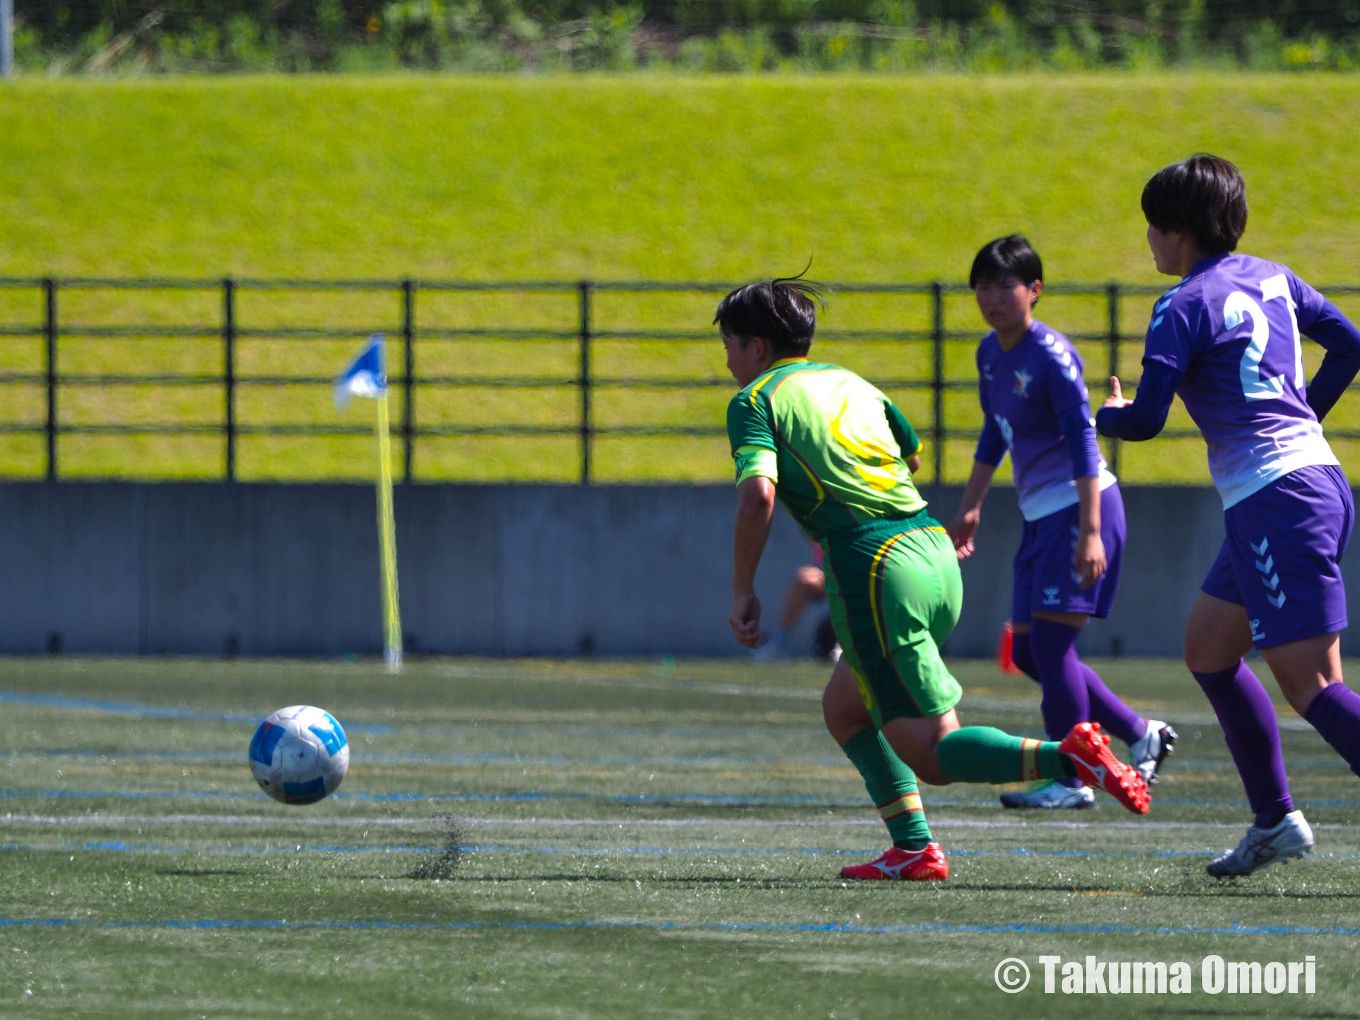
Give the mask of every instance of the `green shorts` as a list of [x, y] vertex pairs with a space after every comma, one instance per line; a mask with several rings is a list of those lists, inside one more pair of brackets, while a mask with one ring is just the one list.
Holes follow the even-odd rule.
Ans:
[[924, 511], [912, 518], [875, 521], [833, 533], [824, 540], [826, 587], [832, 622], [843, 653], [853, 670], [866, 706], [876, 726], [898, 717], [935, 717], [952, 709], [961, 698], [961, 687], [944, 664], [938, 649], [960, 617], [962, 586], [956, 553], [942, 526]]

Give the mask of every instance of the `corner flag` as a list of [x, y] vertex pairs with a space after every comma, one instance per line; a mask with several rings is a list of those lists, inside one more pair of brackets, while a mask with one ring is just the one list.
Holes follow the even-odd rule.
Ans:
[[377, 485], [384, 642], [384, 658], [390, 672], [400, 672], [402, 660], [402, 636], [400, 620], [396, 559], [395, 524], [393, 508], [393, 486], [391, 473], [390, 432], [387, 399], [387, 382], [382, 334], [373, 334], [365, 346], [335, 382], [334, 395], [337, 408], [343, 412], [354, 396], [373, 398], [376, 405], [376, 431], [378, 443], [378, 476]]
[[347, 408], [353, 396], [361, 396], [371, 398], [385, 398], [387, 385], [384, 361], [383, 335], [373, 334], [365, 346], [336, 381], [334, 396], [337, 409], [343, 411]]

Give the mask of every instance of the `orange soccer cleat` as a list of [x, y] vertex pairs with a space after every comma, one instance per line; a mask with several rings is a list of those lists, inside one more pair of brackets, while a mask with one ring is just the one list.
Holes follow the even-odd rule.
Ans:
[[1079, 778], [1088, 785], [1106, 791], [1133, 813], [1146, 814], [1150, 806], [1150, 795], [1146, 782], [1134, 767], [1118, 760], [1110, 750], [1108, 737], [1101, 733], [1099, 723], [1082, 722], [1075, 726], [1059, 745], [1059, 751], [1067, 755], [1077, 766]]
[[931, 842], [921, 851], [905, 851], [893, 846], [873, 861], [843, 868], [840, 873], [842, 878], [861, 880], [900, 880], [911, 881], [940, 880], [948, 877], [949, 867], [940, 845], [936, 842]]

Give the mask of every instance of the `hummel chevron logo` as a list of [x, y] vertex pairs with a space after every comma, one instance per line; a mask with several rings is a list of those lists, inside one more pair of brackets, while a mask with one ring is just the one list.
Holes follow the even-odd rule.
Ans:
[[1266, 554], [1268, 547], [1268, 539], [1263, 538], [1259, 548], [1254, 544], [1248, 543], [1253, 552], [1258, 556], [1263, 556]]
[[1262, 582], [1269, 590], [1274, 591], [1278, 590], [1279, 582], [1278, 573], [1269, 578], [1262, 578]]
[[1267, 601], [1278, 609], [1282, 608], [1286, 600], [1286, 596], [1284, 592], [1280, 592], [1277, 596], [1268, 596]]
[[1273, 570], [1273, 556], [1269, 556], [1263, 563], [1261, 560], [1256, 560], [1255, 564], [1257, 570], [1263, 573], [1268, 573]]

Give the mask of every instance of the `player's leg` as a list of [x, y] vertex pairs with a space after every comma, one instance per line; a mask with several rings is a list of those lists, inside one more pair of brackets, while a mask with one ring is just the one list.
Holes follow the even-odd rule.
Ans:
[[913, 880], [947, 878], [948, 866], [942, 851], [930, 832], [914, 774], [892, 749], [871, 718], [849, 661], [843, 657], [834, 670], [823, 695], [823, 710], [827, 728], [862, 777], [870, 797], [887, 827], [893, 846], [876, 860], [842, 869], [841, 877], [863, 879], [895, 878]]
[[939, 647], [957, 622], [962, 600], [962, 585], [956, 557], [942, 529], [924, 529], [903, 534], [881, 548], [875, 557], [869, 589], [879, 642], [866, 651], [872, 658], [864, 675], [871, 695], [877, 703], [884, 734], [893, 748], [927, 783], [944, 784], [960, 781], [997, 783], [1079, 776], [1115, 795], [1132, 811], [1147, 811], [1147, 790], [1140, 776], [1108, 753], [1108, 739], [1087, 723], [1077, 727], [1061, 743], [1013, 736], [991, 727], [958, 727], [954, 710], [962, 691], [940, 656]]
[[[1071, 506], [1025, 526], [1025, 540], [1016, 558], [1012, 618], [1022, 622], [1021, 652], [1016, 661], [1026, 660], [1043, 689], [1041, 709], [1048, 737], [1058, 740], [1078, 723], [1089, 720], [1099, 722], [1104, 730], [1134, 749], [1134, 763], [1145, 781], [1151, 782], [1175, 740], [1175, 731], [1159, 720], [1146, 721], [1109, 690], [1097, 673], [1080, 659], [1075, 645], [1090, 616], [1108, 617], [1118, 588], [1126, 530], [1122, 499], [1118, 486], [1110, 486], [1101, 493], [1102, 540], [1107, 556], [1107, 572], [1092, 585], [1084, 588], [1072, 568], [1079, 528], [1080, 507]], [[1077, 780], [1056, 780], [1029, 791], [1002, 794], [1001, 801], [1007, 807], [1086, 807], [1094, 803], [1094, 796]]]
[[1283, 761], [1277, 717], [1270, 697], [1243, 658], [1251, 646], [1251, 633], [1246, 608], [1221, 596], [1236, 593], [1230, 570], [1224, 575], [1225, 557], [1221, 554], [1191, 609], [1185, 629], [1185, 661], [1215, 711], [1258, 825], [1269, 827], [1294, 808]]
[[[1230, 539], [1239, 558], [1250, 558], [1259, 587], [1249, 585], [1250, 597], [1245, 600], [1255, 623], [1253, 636], [1288, 701], [1360, 775], [1360, 697], [1343, 683], [1338, 634], [1347, 626], [1347, 609], [1340, 562], [1350, 536], [1354, 514], [1349, 484], [1337, 467], [1310, 467], [1291, 473], [1226, 512]], [[1238, 576], [1246, 572], [1238, 562]]]
[[[1044, 554], [1042, 530], [1043, 522], [1027, 522], [1023, 524], [1020, 546], [1013, 561], [1011, 622], [1012, 626], [1012, 656], [1017, 666], [1042, 688], [1041, 709], [1046, 733], [1050, 739], [1061, 739], [1071, 728], [1071, 723], [1061, 730], [1053, 709], [1059, 698], [1052, 681], [1058, 677], [1049, 670], [1050, 683], [1045, 685], [1038, 662], [1033, 652], [1031, 611], [1034, 599], [1036, 567], [1041, 566]], [[1080, 809], [1095, 805], [1094, 793], [1075, 775], [1045, 780], [1028, 790], [1007, 792], [1000, 795], [1001, 805], [1010, 808]], [[1084, 683], [1080, 691], [1078, 714], [1073, 723], [1087, 719]]]
[[[1214, 709], [1255, 817], [1238, 846], [1212, 861], [1205, 869], [1214, 877], [1245, 876], [1268, 865], [1304, 855], [1314, 847], [1313, 833], [1302, 813], [1293, 804], [1283, 759], [1277, 719], [1271, 699], [1241, 656], [1250, 648], [1251, 631], [1246, 608], [1201, 591], [1192, 609], [1186, 628], [1186, 661]], [[1223, 575], [1212, 570], [1204, 585], [1226, 593]]]
[[[1093, 718], [1085, 675], [1075, 651], [1075, 638], [1087, 619], [1082, 614], [1054, 614], [1039, 618], [1031, 617], [1028, 605], [1024, 612], [1029, 621], [1017, 626], [1022, 629], [1013, 639], [1013, 655], [1018, 665], [1039, 684], [1042, 692], [1040, 710], [1046, 735], [1051, 739], [1060, 739], [1078, 723]], [[1081, 809], [1095, 806], [1095, 794], [1078, 778], [1073, 776], [1044, 781], [1029, 789], [1002, 793], [998, 800], [1006, 808]], [[1021, 614], [1013, 608], [1012, 620]], [[1014, 652], [1017, 644], [1022, 648], [1018, 656]], [[1063, 641], [1070, 632], [1071, 641]]]
[[1262, 652], [1288, 701], [1342, 757], [1356, 774], [1360, 776], [1360, 696], [1345, 685], [1342, 675], [1339, 634], [1330, 634], [1263, 649]]
[[1238, 581], [1230, 540], [1226, 539], [1204, 582], [1187, 620], [1184, 643], [1186, 664], [1213, 707], [1255, 818], [1238, 847], [1211, 862], [1206, 870], [1217, 878], [1249, 874], [1272, 863], [1307, 853], [1314, 843], [1310, 827], [1292, 801], [1282, 753], [1277, 717], [1271, 698], [1243, 658], [1252, 645], [1252, 627]]

